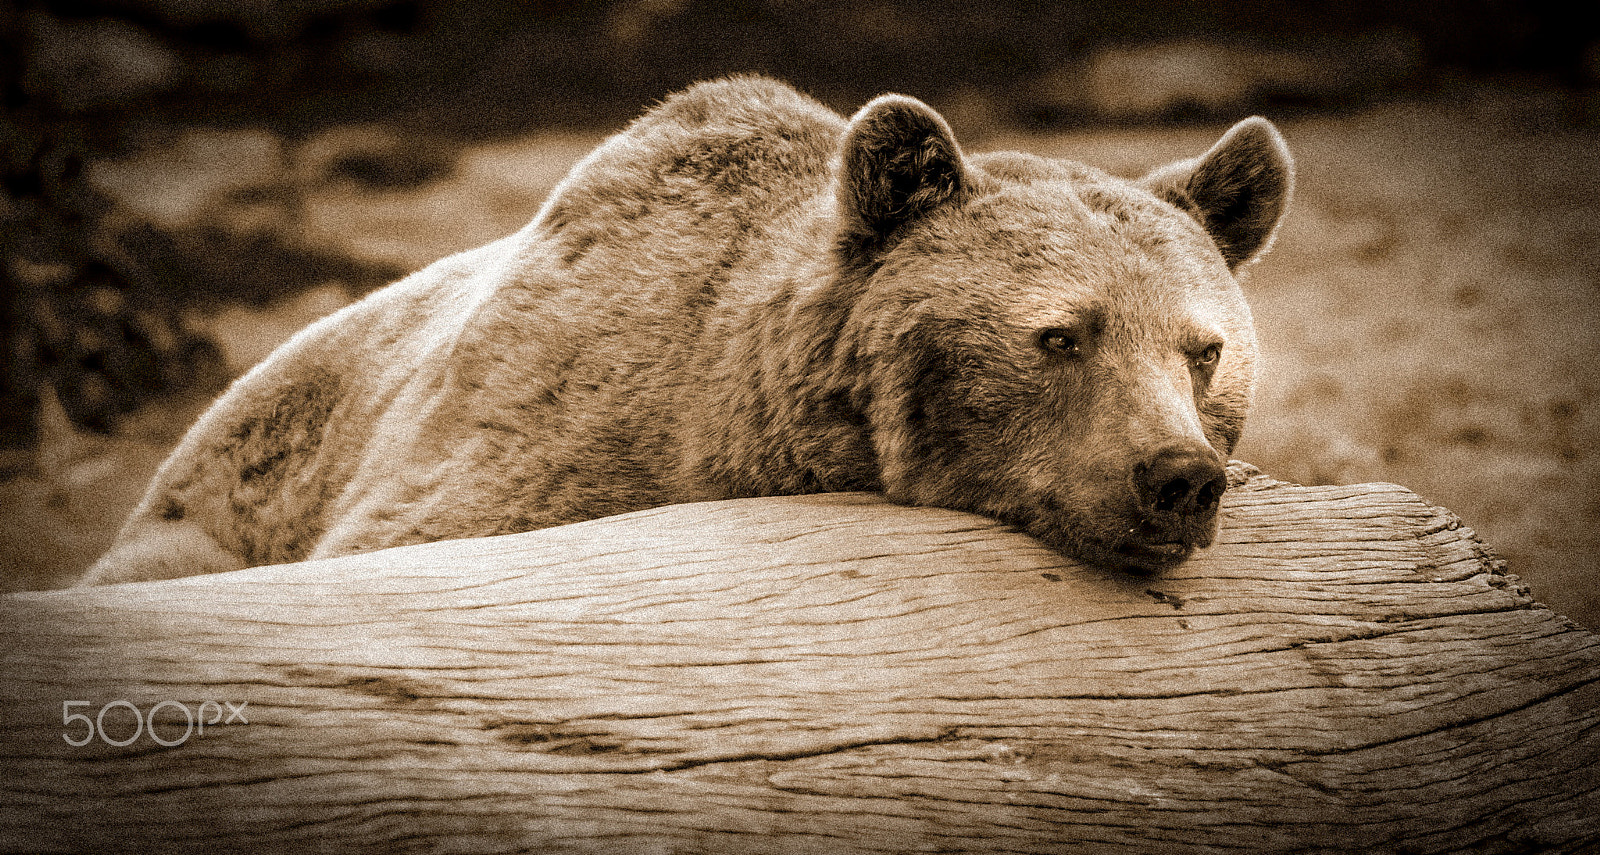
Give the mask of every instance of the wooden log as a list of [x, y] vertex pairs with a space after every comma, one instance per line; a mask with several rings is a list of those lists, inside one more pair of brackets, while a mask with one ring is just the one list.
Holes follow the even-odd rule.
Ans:
[[[1600, 852], [1600, 639], [1537, 604], [1453, 515], [1392, 484], [1307, 488], [1277, 483], [1235, 465], [1219, 544], [1166, 576], [1142, 578], [1080, 566], [1000, 524], [975, 516], [842, 494], [674, 506], [538, 532], [168, 581], [9, 596], [0, 607], [0, 850], [13, 851], [729, 852], [733, 853], [1354, 851], [1358, 852]], [[135, 709], [152, 723], [135, 737]]]

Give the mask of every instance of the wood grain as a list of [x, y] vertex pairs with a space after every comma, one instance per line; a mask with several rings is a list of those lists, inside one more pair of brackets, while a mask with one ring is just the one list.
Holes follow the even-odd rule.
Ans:
[[[1080, 566], [996, 522], [953, 511], [895, 506], [861, 493], [678, 505], [549, 530], [168, 581], [9, 596], [0, 605], [0, 850], [689, 853], [1088, 852], [1597, 852], [1600, 841], [1600, 639], [1540, 605], [1453, 515], [1392, 484], [1310, 488], [1279, 484], [1235, 463], [1220, 543], [1164, 577], [1137, 577]], [[145, 711], [165, 700], [154, 729], [126, 746], [66, 744], [86, 727], [63, 722], [65, 700], [92, 718], [116, 699]], [[184, 733], [203, 701], [242, 705], [244, 720]], [[135, 729], [126, 706], [105, 712], [106, 734], [119, 742]]]

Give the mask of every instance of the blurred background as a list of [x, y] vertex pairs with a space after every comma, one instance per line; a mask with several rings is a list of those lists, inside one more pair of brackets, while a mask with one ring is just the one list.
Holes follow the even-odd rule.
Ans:
[[1238, 455], [1281, 479], [1314, 484], [1394, 480], [1459, 513], [1559, 612], [1600, 630], [1600, 410], [1595, 369], [1600, 346], [1600, 33], [1576, 3], [1217, 0], [1208, 3], [859, 0], [835, 5], [768, 0], [632, 0], [532, 3], [484, 0], [15, 0], [0, 7], [0, 178], [0, 587], [12, 590], [66, 585], [105, 547], [157, 464], [208, 400], [296, 329], [410, 270], [518, 229], [575, 160], [656, 99], [697, 79], [745, 70], [781, 76], [846, 113], [884, 90], [918, 95], [945, 113], [968, 149], [1019, 148], [1131, 174], [1202, 151], [1234, 120], [1260, 112], [1283, 128], [1301, 166], [1297, 201], [1275, 251], [1247, 279], [1265, 355], [1258, 402]]

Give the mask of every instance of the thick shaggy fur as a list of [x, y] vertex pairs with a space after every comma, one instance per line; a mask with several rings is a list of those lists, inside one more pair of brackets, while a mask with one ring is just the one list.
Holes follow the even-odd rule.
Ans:
[[878, 98], [848, 121], [783, 85], [755, 77], [700, 84], [660, 104], [575, 167], [527, 228], [494, 244], [446, 259], [304, 330], [236, 384], [190, 429], [87, 582], [138, 580], [212, 572], [444, 539], [523, 531], [674, 502], [843, 490], [880, 490], [899, 501], [974, 510], [1013, 522], [1069, 553], [1092, 560], [1148, 567], [1128, 538], [1158, 538], [1186, 552], [1210, 542], [1215, 515], [1157, 519], [1128, 484], [1152, 449], [1177, 442], [1224, 454], [1236, 443], [1250, 402], [1256, 347], [1249, 313], [1233, 273], [1265, 249], [1288, 201], [1291, 165], [1278, 133], [1262, 119], [1243, 121], [1209, 152], [1130, 183], [1078, 164], [1009, 153], [968, 157], [933, 110], [901, 95]]

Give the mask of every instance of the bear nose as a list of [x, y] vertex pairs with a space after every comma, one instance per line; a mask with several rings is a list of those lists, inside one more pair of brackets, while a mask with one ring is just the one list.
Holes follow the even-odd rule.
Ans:
[[1177, 513], [1182, 517], [1209, 513], [1215, 510], [1226, 487], [1226, 473], [1216, 451], [1196, 441], [1168, 446], [1158, 451], [1136, 468], [1136, 482], [1146, 511]]

